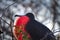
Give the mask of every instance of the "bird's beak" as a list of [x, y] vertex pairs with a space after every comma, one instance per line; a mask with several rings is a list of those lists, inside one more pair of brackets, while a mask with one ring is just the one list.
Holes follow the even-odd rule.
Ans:
[[15, 17], [20, 17], [25, 15], [15, 15]]

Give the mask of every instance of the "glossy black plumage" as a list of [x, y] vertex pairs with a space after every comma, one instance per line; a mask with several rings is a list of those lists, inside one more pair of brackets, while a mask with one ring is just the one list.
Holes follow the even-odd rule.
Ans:
[[[32, 40], [42, 40], [40, 39], [47, 40], [55, 40], [55, 36], [53, 34], [46, 26], [39, 22], [34, 19], [34, 15], [32, 13], [29, 13], [25, 15], [27, 16], [31, 19], [30, 20], [26, 26], [26, 30], [29, 34], [30, 32], [30, 34], [32, 38]], [[43, 39], [43, 36], [44, 38], [46, 34], [47, 36], [47, 37]], [[47, 35], [48, 32], [49, 35]]]

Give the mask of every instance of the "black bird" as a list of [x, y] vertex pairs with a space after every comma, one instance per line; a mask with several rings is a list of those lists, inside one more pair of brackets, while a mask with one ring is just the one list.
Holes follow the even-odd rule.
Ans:
[[[20, 24], [26, 24], [26, 28], [25, 26], [26, 32], [28, 32], [29, 33], [32, 39], [33, 40], [56, 40], [54, 35], [53, 32], [49, 30], [46, 26], [39, 22], [35, 20], [34, 15], [31, 13], [27, 13], [26, 15], [21, 17], [20, 15], [15, 15], [22, 18], [19, 18], [16, 24], [16, 26], [20, 26]], [[28, 21], [28, 22], [27, 23], [27, 21]]]

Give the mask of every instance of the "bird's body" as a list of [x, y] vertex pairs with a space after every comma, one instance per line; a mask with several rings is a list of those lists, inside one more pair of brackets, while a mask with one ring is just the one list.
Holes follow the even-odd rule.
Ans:
[[[55, 38], [53, 34], [46, 26], [39, 22], [35, 20], [33, 15], [31, 14], [29, 15], [28, 13], [27, 15], [30, 19], [31, 20], [27, 23], [26, 28], [26, 32], [27, 30], [28, 34], [29, 32], [32, 38], [32, 40], [38, 40], [42, 39], [47, 40], [53, 40], [54, 39], [55, 40]], [[46, 39], [45, 37], [46, 35]], [[51, 35], [53, 36], [50, 36]]]
[[[44, 25], [43, 24], [37, 21], [34, 19], [34, 15], [32, 13], [29, 13], [19, 19], [19, 20], [22, 20], [23, 23], [22, 24], [25, 24], [25, 28], [24, 28], [27, 33], [29, 33], [32, 39], [32, 40], [55, 40], [55, 37], [51, 31]], [[21, 24], [20, 22], [22, 21], [17, 22], [17, 27], [19, 22]], [[25, 24], [25, 22], [27, 23]], [[26, 17], [24, 18], [24, 17]], [[29, 19], [27, 20], [27, 19]], [[24, 22], [24, 21], [26, 21]], [[26, 20], [25, 19], [26, 19]], [[48, 34], [48, 35], [47, 34]], [[47, 36], [46, 35], [47, 35]]]
[[[35, 20], [33, 20], [29, 22], [26, 27], [27, 32], [30, 33], [31, 36], [33, 40], [40, 40], [41, 39], [48, 34], [49, 35], [53, 35], [53, 34], [47, 27], [40, 23]], [[46, 39], [49, 40], [47, 39], [52, 40], [50, 39], [49, 38], [49, 37]]]

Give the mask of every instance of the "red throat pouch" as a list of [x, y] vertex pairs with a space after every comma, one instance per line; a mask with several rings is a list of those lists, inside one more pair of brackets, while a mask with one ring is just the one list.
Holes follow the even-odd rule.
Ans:
[[[18, 40], [25, 40], [23, 39], [28, 40], [26, 39], [30, 38], [29, 32], [28, 34], [25, 29], [26, 25], [29, 21], [29, 17], [25, 16], [21, 16], [23, 17], [19, 17], [16, 23], [15, 28], [15, 33]], [[27, 35], [26, 36], [26, 34], [27, 34]]]
[[25, 16], [23, 16], [19, 18], [18, 19], [16, 23], [16, 26], [20, 26], [20, 24], [22, 24], [26, 25], [28, 23], [29, 19], [29, 17]]

